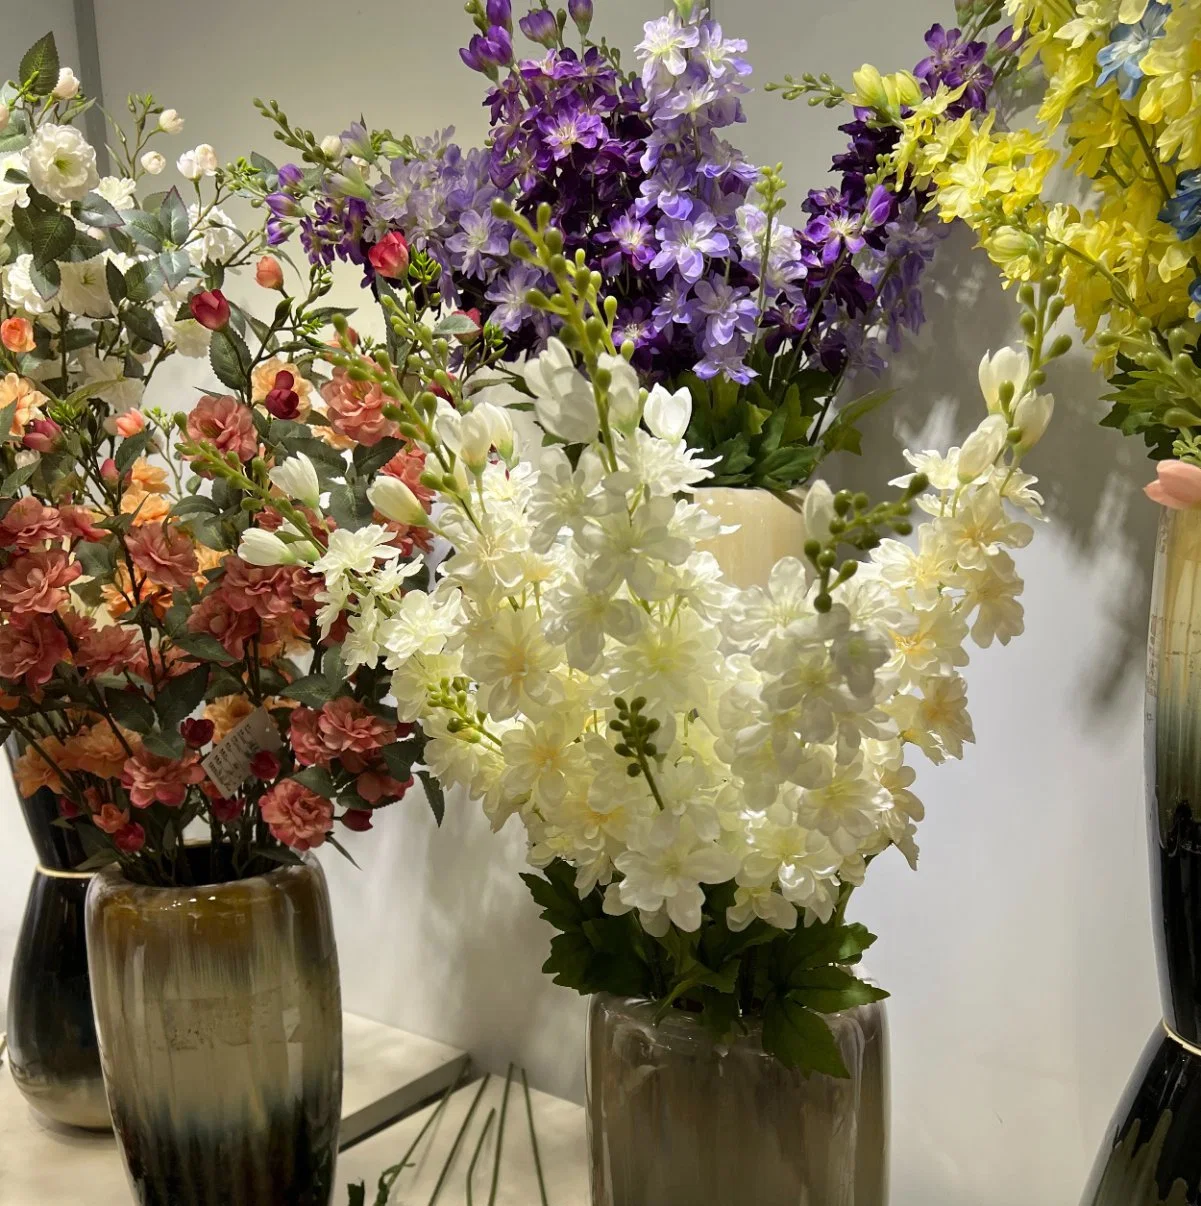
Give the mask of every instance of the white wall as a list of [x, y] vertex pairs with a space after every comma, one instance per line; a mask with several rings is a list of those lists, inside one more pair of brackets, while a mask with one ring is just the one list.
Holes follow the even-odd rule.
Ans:
[[[979, 743], [963, 764], [923, 773], [920, 788], [929, 808], [922, 867], [916, 877], [894, 856], [877, 865], [856, 909], [881, 936], [871, 969], [893, 993], [895, 1206], [1059, 1206], [1075, 1200], [1122, 1086], [1158, 1015], [1151, 943], [1141, 797], [1141, 661], [1154, 516], [1135, 490], [1148, 475], [1135, 450], [1095, 427], [1100, 386], [1085, 364], [1073, 362], [1053, 381], [1061, 401], [1056, 427], [1031, 463], [1045, 475], [1052, 519], [1021, 558], [1027, 578], [1028, 632], [1014, 647], [978, 656], [969, 674]], [[522, 861], [518, 833], [493, 837], [472, 804], [453, 800], [441, 834], [416, 800], [382, 819], [376, 834], [355, 844], [363, 871], [330, 860], [348, 1007], [469, 1048], [493, 1068], [518, 1059], [540, 1087], [578, 1097], [582, 1091], [582, 1004], [538, 975], [548, 938], [516, 877]], [[453, 123], [467, 140], [483, 132], [479, 80], [457, 65], [466, 19], [453, 0], [212, 0], [202, 8], [154, 0], [96, 0], [102, 62], [109, 101], [132, 89], [150, 89], [189, 118], [184, 144], [210, 140], [224, 157], [271, 145], [250, 98], [274, 95], [303, 126], [337, 132], [354, 116], [415, 134]], [[925, 429], [961, 434], [976, 421], [975, 363], [1012, 334], [1013, 312], [963, 238], [954, 238], [940, 256], [929, 327], [895, 366], [904, 396], [876, 422], [864, 461], [830, 469], [877, 485], [897, 470], [895, 427], [906, 440]], [[729, 30], [750, 39], [758, 84], [807, 67], [845, 77], [862, 62], [912, 67], [928, 23], [952, 16], [950, 2], [720, 0]], [[741, 142], [759, 161], [784, 161], [796, 199], [824, 181], [827, 159], [842, 144], [832, 115], [757, 93]], [[598, 26], [631, 47], [641, 21], [659, 12], [659, 0], [597, 0]], [[24, 881], [27, 853], [18, 843], [0, 850], [0, 961]]]

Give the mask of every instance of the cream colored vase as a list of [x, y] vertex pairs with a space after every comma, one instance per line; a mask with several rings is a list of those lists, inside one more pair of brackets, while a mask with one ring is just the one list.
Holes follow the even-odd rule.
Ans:
[[787, 556], [803, 558], [805, 528], [800, 509], [803, 501], [801, 493], [796, 491], [787, 501], [769, 491], [716, 487], [696, 490], [695, 501], [728, 527], [737, 527], [737, 531], [697, 545], [700, 550], [710, 552], [716, 557], [728, 582], [741, 588], [766, 585], [772, 567], [780, 559]]
[[96, 876], [87, 896], [87, 943], [101, 1059], [110, 1110], [137, 1202], [144, 1206], [326, 1206], [332, 1201], [341, 1100], [341, 1016], [338, 966], [325, 878], [315, 860], [296, 866], [280, 866], [258, 877], [201, 887], [164, 889], [131, 884], [112, 866]]

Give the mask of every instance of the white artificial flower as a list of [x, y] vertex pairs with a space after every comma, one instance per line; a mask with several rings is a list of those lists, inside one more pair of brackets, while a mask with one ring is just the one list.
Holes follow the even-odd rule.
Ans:
[[310, 458], [303, 453], [298, 453], [279, 464], [270, 471], [269, 478], [288, 498], [298, 501], [306, 506], [314, 508], [319, 505], [322, 491], [316, 470]]
[[1026, 351], [1006, 346], [994, 354], [985, 353], [979, 365], [978, 375], [981, 391], [990, 415], [1000, 415], [1002, 411], [1000, 392], [1002, 384], [1007, 382], [1014, 388], [1010, 398], [1018, 397], [1029, 374], [1029, 356]]
[[502, 753], [506, 767], [502, 782], [504, 789], [514, 797], [531, 796], [537, 804], [551, 806], [563, 800], [571, 783], [577, 782], [588, 766], [588, 757], [578, 741], [583, 725], [583, 716], [570, 711], [550, 710], [507, 731], [502, 740]]
[[464, 668], [480, 686], [481, 705], [490, 713], [500, 719], [512, 718], [524, 704], [545, 702], [548, 698], [552, 672], [560, 660], [559, 654], [543, 637], [539, 620], [533, 609], [503, 608], [494, 618], [472, 634], [464, 652]]
[[412, 590], [405, 593], [392, 616], [385, 622], [382, 641], [387, 653], [387, 667], [399, 670], [410, 659], [418, 654], [428, 656], [442, 653], [449, 639], [458, 629], [462, 622], [462, 608], [460, 591], [452, 591], [446, 598], [436, 601], [424, 591]]
[[605, 592], [593, 592], [588, 590], [578, 576], [564, 576], [548, 593], [548, 618], [545, 628], [547, 639], [553, 643], [563, 645], [568, 664], [574, 669], [587, 673], [595, 669], [608, 636], [625, 645], [634, 640], [646, 621], [646, 613], [631, 600]]
[[486, 402], [477, 404], [471, 411], [459, 418], [456, 435], [456, 449], [469, 471], [478, 476], [482, 474], [489, 461], [493, 447], [507, 448], [511, 456], [513, 444], [513, 432], [511, 422], [502, 409]]
[[215, 206], [207, 209], [202, 218], [200, 207], [194, 203], [188, 209], [189, 223], [192, 231], [186, 249], [193, 264], [199, 268], [209, 261], [216, 263], [226, 260], [234, 254], [242, 243], [243, 237], [233, 220], [221, 209]]
[[669, 497], [653, 498], [637, 507], [632, 516], [620, 511], [604, 515], [598, 522], [587, 527], [578, 537], [581, 547], [590, 555], [585, 580], [591, 590], [603, 592], [619, 581], [626, 581], [635, 593], [646, 599], [656, 598], [662, 584], [661, 562], [669, 566], [682, 564], [692, 551], [689, 542], [671, 533], [670, 526], [677, 504]]
[[1002, 414], [991, 414], [982, 421], [976, 430], [967, 438], [960, 451], [958, 461], [958, 479], [961, 484], [971, 483], [990, 472], [1006, 446], [1010, 426]]
[[55, 100], [67, 100], [75, 98], [80, 90], [80, 82], [75, 75], [72, 69], [68, 67], [60, 68], [57, 82], [51, 94]]
[[103, 254], [86, 261], [63, 262], [59, 265], [61, 280], [57, 301], [70, 313], [93, 318], [103, 318], [113, 313], [113, 305], [108, 291], [106, 275], [106, 259]]
[[964, 573], [964, 609], [967, 614], [975, 613], [970, 635], [977, 645], [987, 649], [995, 640], [1004, 645], [1024, 631], [1024, 610], [1018, 599], [1024, 586], [1012, 558], [1006, 553], [1001, 552], [989, 558], [983, 567]]
[[399, 556], [399, 551], [391, 542], [393, 533], [381, 525], [370, 524], [356, 530], [338, 529], [331, 533], [325, 554], [314, 563], [314, 570], [324, 575], [328, 584], [352, 574], [365, 577], [375, 569], [377, 561], [383, 561]]
[[946, 537], [955, 548], [955, 558], [961, 567], [968, 570], [983, 568], [989, 558], [1006, 548], [1023, 548], [1031, 541], [1033, 533], [1029, 525], [1010, 518], [997, 491], [987, 486], [972, 491], [961, 501], [954, 515], [944, 526]]
[[338, 135], [330, 134], [322, 138], [319, 145], [322, 153], [332, 159], [336, 159], [341, 156], [343, 149], [342, 139]]
[[80, 200], [99, 183], [96, 165], [96, 152], [83, 135], [73, 127], [47, 123], [38, 128], [28, 148], [30, 182], [38, 192], [60, 205]]
[[210, 144], [202, 143], [191, 150], [183, 153], [177, 161], [177, 169], [187, 180], [196, 181], [205, 176], [215, 176], [219, 165], [215, 151]]
[[95, 191], [119, 211], [135, 208], [136, 204], [135, 192], [137, 183], [132, 179], [127, 177], [106, 176], [101, 178], [96, 187]]
[[28, 183], [8, 178], [10, 172], [28, 173], [28, 158], [22, 151], [0, 156], [0, 225], [7, 225], [11, 223], [14, 209], [28, 205]]
[[287, 543], [275, 533], [256, 528], [249, 528], [242, 534], [238, 549], [238, 557], [249, 564], [262, 567], [286, 566], [300, 564], [300, 559], [294, 545]]
[[1014, 425], [1020, 433], [1019, 450], [1024, 453], [1039, 442], [1049, 426], [1054, 410], [1055, 401], [1053, 396], [1049, 394], [1027, 393], [1019, 402], [1014, 411]]
[[623, 356], [604, 353], [598, 359], [598, 370], [610, 374], [610, 382], [607, 392], [607, 403], [609, 410], [609, 421], [612, 428], [626, 435], [632, 434], [640, 422], [642, 412], [641, 387], [637, 372]]
[[152, 175], [160, 175], [165, 169], [167, 161], [163, 155], [157, 151], [149, 150], [142, 155], [140, 161], [143, 170]]
[[534, 407], [539, 422], [545, 430], [571, 443], [591, 443], [596, 436], [599, 421], [592, 384], [576, 369], [570, 353], [560, 340], [552, 337], [543, 353], [524, 367], [524, 378], [534, 397]]
[[[614, 861], [623, 878], [617, 888], [617, 895], [625, 906], [649, 913], [665, 910], [671, 922], [687, 934], [700, 928], [705, 897], [700, 885], [722, 883], [732, 879], [738, 869], [738, 858], [714, 843], [699, 838], [692, 818], [665, 813], [655, 819], [645, 840], [639, 848], [624, 851]], [[611, 909], [606, 899], [606, 912]]]
[[19, 256], [14, 262], [3, 269], [3, 289], [5, 299], [10, 306], [31, 315], [39, 315], [47, 313], [50, 308], [50, 304], [33, 285], [31, 277], [32, 255], [27, 253]]
[[429, 527], [429, 518], [423, 505], [413, 492], [403, 481], [389, 475], [380, 475], [369, 488], [366, 496], [376, 510], [390, 520], [412, 527]]
[[212, 332], [190, 317], [177, 318], [178, 306], [169, 302], [156, 307], [155, 314], [166, 341], [174, 344], [179, 354], [187, 358], [202, 359], [208, 356], [211, 343]]
[[691, 393], [686, 386], [673, 393], [664, 388], [661, 384], [656, 384], [649, 393], [643, 412], [643, 421], [652, 434], [662, 440], [673, 443], [684, 439], [691, 421], [692, 409]]
[[180, 116], [174, 108], [168, 108], [163, 110], [158, 119], [158, 129], [172, 135], [180, 133], [183, 128], [185, 119]]

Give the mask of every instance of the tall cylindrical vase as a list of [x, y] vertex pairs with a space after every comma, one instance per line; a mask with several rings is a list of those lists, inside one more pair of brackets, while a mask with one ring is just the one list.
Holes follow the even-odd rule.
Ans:
[[90, 875], [73, 870], [86, 859], [75, 832], [52, 824], [59, 815], [55, 793], [43, 788], [27, 798], [18, 797], [38, 861], [14, 952], [7, 1003], [7, 1053], [13, 1079], [30, 1105], [43, 1116], [60, 1124], [90, 1129], [109, 1129], [110, 1121], [103, 1086], [92, 1007], [84, 931], [84, 903]]
[[1157, 549], [1146, 688], [1146, 774], [1157, 947], [1164, 1020], [1153, 1035], [1120, 1106], [1082, 1202], [1086, 1206], [1196, 1206], [1201, 1202], [1201, 512], [1164, 513]]
[[792, 1071], [763, 1051], [757, 1027], [726, 1044], [719, 1044], [688, 1015], [676, 1012], [656, 1026], [653, 1004], [601, 995], [593, 1000], [589, 1019], [587, 1100], [593, 1206], [886, 1206], [888, 1195], [888, 1066], [886, 1017], [880, 1003], [828, 1017], [850, 1075], [847, 1081]]
[[[144, 1206], [325, 1206], [332, 1201], [341, 1097], [341, 1018], [338, 967], [325, 877], [315, 860], [279, 867], [256, 877], [190, 888], [155, 888], [131, 884], [112, 866], [98, 874], [88, 894], [87, 939], [103, 1070], [114, 1125], [137, 1201]], [[195, 848], [197, 868], [207, 866], [208, 848]]]

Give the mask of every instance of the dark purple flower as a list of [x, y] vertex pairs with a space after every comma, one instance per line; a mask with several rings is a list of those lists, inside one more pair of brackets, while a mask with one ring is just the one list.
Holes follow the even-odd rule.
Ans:
[[953, 116], [986, 106], [989, 91], [994, 83], [994, 73], [986, 63], [987, 44], [983, 42], [963, 42], [960, 29], [945, 30], [940, 24], [934, 24], [924, 38], [931, 53], [916, 66], [915, 75], [922, 81], [925, 94], [932, 97], [941, 84], [952, 90], [963, 87], [964, 92], [959, 101], [948, 107], [948, 114]]
[[543, 7], [532, 10], [519, 20], [519, 26], [526, 37], [549, 48], [559, 41], [559, 32], [557, 22], [552, 11]]
[[603, 270], [610, 275], [618, 272], [624, 259], [638, 273], [650, 266], [657, 252], [653, 229], [650, 224], [640, 220], [632, 212], [618, 216], [613, 222], [609, 230], [596, 235], [596, 241], [603, 246], [613, 246], [614, 250], [603, 262]]
[[540, 119], [538, 123], [538, 129], [544, 144], [555, 160], [561, 160], [569, 156], [576, 146], [595, 150], [607, 136], [607, 130], [602, 119], [569, 100], [557, 106], [554, 112]]
[[303, 181], [303, 170], [295, 164], [284, 164], [278, 170], [278, 185], [280, 189], [290, 189], [295, 187]]
[[267, 241], [270, 246], [278, 246], [286, 242], [290, 235], [291, 229], [288, 225], [278, 218], [273, 216], [266, 222], [266, 233]]
[[486, 13], [490, 27], [502, 27], [507, 31], [512, 32], [512, 10], [510, 0], [487, 0]]
[[285, 218], [296, 217], [302, 214], [303, 210], [299, 202], [287, 193], [278, 191], [266, 195], [265, 202], [268, 208], [276, 218]]

